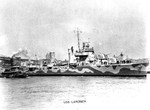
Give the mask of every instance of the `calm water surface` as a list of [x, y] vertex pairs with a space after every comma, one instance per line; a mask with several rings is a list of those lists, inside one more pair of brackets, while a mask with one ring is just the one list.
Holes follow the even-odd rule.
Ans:
[[66, 77], [62, 76], [54, 77], [31, 77], [23, 79], [12, 79], [0, 78], [0, 110], [56, 110], [109, 110], [113, 109], [114, 110], [131, 110], [129, 109], [136, 110], [150, 110], [150, 75], [148, 75], [147, 78], [132, 78], [124, 77], [126, 78], [116, 77], [84, 77], [80, 76], [76, 77]]

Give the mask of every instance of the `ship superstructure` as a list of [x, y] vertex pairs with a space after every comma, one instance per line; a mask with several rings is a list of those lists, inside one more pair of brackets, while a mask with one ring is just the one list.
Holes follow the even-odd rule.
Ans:
[[118, 56], [109, 57], [109, 55], [108, 54], [104, 54], [96, 55], [94, 51], [94, 48], [90, 46], [90, 42], [83, 42], [82, 48], [81, 49], [79, 34], [80, 36], [81, 30], [80, 32], [78, 28], [77, 31], [75, 31], [77, 35], [78, 43], [78, 50], [75, 51], [73, 47], [73, 46], [69, 49], [68, 50], [68, 63], [66, 63], [67, 61], [64, 62], [60, 64], [54, 64], [53, 66], [49, 67], [45, 66], [36, 70], [31, 72], [29, 70], [28, 75], [33, 76], [41, 76], [45, 75], [50, 76], [58, 76], [56, 75], [62, 76], [66, 76], [64, 75], [71, 76], [146, 76], [146, 68], [149, 64], [149, 61], [146, 59], [135, 60], [133, 59], [125, 58], [124, 54], [122, 53]]

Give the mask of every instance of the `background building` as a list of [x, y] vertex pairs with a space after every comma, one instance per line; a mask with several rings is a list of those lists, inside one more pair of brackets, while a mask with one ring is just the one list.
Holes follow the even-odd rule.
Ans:
[[50, 52], [46, 54], [46, 60], [45, 60], [47, 64], [55, 62], [55, 52]]

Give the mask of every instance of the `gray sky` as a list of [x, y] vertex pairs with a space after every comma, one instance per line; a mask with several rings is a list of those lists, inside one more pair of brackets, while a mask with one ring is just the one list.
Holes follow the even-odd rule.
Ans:
[[7, 55], [12, 55], [12, 53], [20, 48], [24, 48], [28, 49], [31, 55], [37, 54], [40, 57], [45, 57], [46, 53], [51, 51], [55, 51], [57, 59], [63, 59], [67, 58], [67, 51], [69, 47], [74, 46], [77, 50], [77, 38], [73, 31], [78, 27], [82, 32], [81, 37], [81, 41], [87, 41], [89, 37], [92, 46], [95, 48], [96, 53], [103, 53], [120, 54], [120, 52], [124, 52], [126, 54], [130, 57], [136, 57], [136, 58], [145, 56], [146, 47], [145, 26], [145, 21], [144, 16], [142, 12], [140, 3], [135, 1], [130, 2], [130, 0], [0, 0], [0, 54]]

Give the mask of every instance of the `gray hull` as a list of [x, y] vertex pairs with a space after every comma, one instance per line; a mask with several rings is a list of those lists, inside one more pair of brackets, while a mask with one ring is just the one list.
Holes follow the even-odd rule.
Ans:
[[126, 76], [124, 77], [129, 76], [146, 76], [147, 74], [146, 70], [146, 66], [148, 66], [148, 63], [139, 63], [135, 64], [118, 64], [110, 65], [98, 66], [94, 65], [88, 66], [79, 66], [75, 68], [68, 68], [60, 67], [49, 69], [45, 68], [39, 69], [41, 70], [36, 70], [32, 72], [28, 72], [28, 75], [31, 76]]

